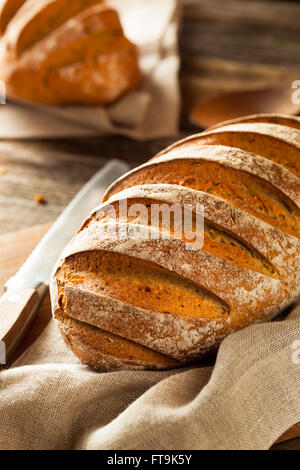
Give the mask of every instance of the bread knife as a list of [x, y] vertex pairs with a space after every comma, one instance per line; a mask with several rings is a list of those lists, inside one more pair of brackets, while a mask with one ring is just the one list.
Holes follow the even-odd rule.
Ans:
[[75, 197], [62, 213], [43, 238], [17, 273], [5, 283], [5, 294], [0, 298], [0, 344], [5, 351], [5, 360], [2, 359], [1, 363], [8, 363], [14, 351], [30, 325], [47, 291], [52, 270], [57, 260], [65, 247], [79, 228], [84, 219], [99, 203], [107, 187], [116, 179], [129, 170], [129, 166], [124, 162], [117, 160], [112, 160], [94, 175]]

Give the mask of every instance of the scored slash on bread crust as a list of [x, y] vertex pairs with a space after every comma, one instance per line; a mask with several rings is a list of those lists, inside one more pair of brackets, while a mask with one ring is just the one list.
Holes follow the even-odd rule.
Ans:
[[298, 129], [292, 128], [282, 125], [271, 124], [266, 122], [260, 123], [253, 122], [247, 123], [241, 122], [207, 130], [207, 131], [183, 139], [168, 147], [157, 156], [161, 156], [173, 149], [195, 142], [199, 144], [216, 145], [227, 145], [231, 147], [236, 147], [246, 151], [251, 152], [276, 162], [289, 170], [299, 176], [300, 168], [300, 134]]
[[[99, 370], [116, 370], [130, 368], [159, 369], [176, 367], [193, 362], [214, 351], [227, 335], [252, 323], [269, 320], [297, 299], [300, 293], [300, 178], [300, 171], [295, 163], [300, 147], [300, 130], [296, 129], [297, 119], [293, 118], [294, 128], [288, 127], [289, 117], [279, 116], [280, 124], [274, 124], [275, 118], [271, 115], [269, 124], [265, 115], [261, 124], [250, 117], [250, 124], [229, 124], [183, 140], [169, 147], [147, 163], [128, 173], [113, 184], [108, 190], [101, 205], [90, 215], [63, 254], [55, 270], [51, 285], [53, 312], [67, 344], [80, 359]], [[162, 236], [163, 226], [149, 226], [138, 216], [113, 219], [119, 201], [127, 201], [129, 207], [137, 201], [148, 208], [154, 203], [183, 206], [189, 204], [194, 215], [199, 204], [204, 206], [204, 243], [201, 249], [187, 251], [185, 239], [172, 231], [167, 238]], [[144, 239], [130, 238], [130, 231], [135, 229], [139, 223], [144, 223], [144, 232], [150, 235]], [[234, 135], [234, 147], [222, 140], [225, 134]], [[263, 155], [250, 150], [253, 141], [257, 150], [263, 148]], [[208, 144], [204, 137], [212, 135], [215, 141]], [[124, 232], [129, 234], [126, 238], [120, 238], [118, 230]], [[294, 150], [289, 154], [285, 153], [286, 145]]]
[[[299, 235], [299, 209], [293, 200], [282, 193], [277, 185], [278, 177], [277, 169], [269, 165], [271, 175], [261, 171], [259, 178], [254, 168], [246, 167], [243, 160], [232, 158], [231, 148], [228, 156], [216, 158], [214, 145], [202, 151], [203, 146], [199, 147], [199, 158], [191, 156], [187, 145], [187, 153], [179, 155], [161, 155], [129, 173], [126, 178], [118, 180], [108, 191], [106, 198], [128, 187], [143, 184], [156, 183], [176, 184], [209, 193], [227, 200], [231, 204], [256, 216], [292, 235]], [[299, 179], [290, 176], [285, 194], [295, 194], [295, 187], [299, 186]], [[273, 181], [274, 185], [268, 182]], [[175, 151], [171, 149], [170, 153]]]
[[60, 318], [59, 327], [62, 335], [66, 343], [75, 354], [84, 362], [89, 364], [98, 370], [102, 371], [121, 370], [125, 368], [136, 370], [150, 369], [157, 370], [178, 367], [184, 365], [184, 363], [176, 360], [133, 342], [128, 341], [107, 332], [75, 320], [71, 318]]
[[0, 39], [0, 79], [5, 81], [8, 96], [28, 101], [51, 105], [62, 105], [78, 103], [91, 105], [111, 103], [124, 94], [136, 88], [140, 81], [137, 48], [124, 35], [117, 12], [100, 0], [26, 0], [15, 13], [6, 24], [8, 15], [7, 11], [10, 2], [5, 2], [0, 11], [0, 25], [2, 20], [4, 30]]

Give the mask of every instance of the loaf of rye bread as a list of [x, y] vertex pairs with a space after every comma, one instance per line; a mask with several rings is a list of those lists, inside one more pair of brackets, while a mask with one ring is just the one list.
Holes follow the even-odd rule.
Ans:
[[117, 12], [108, 6], [101, 0], [2, 0], [0, 8], [0, 80], [5, 81], [8, 97], [49, 105], [80, 104], [95, 105], [111, 103], [127, 92], [136, 88], [140, 81], [137, 49], [124, 35]]
[[[300, 118], [286, 116], [260, 115], [241, 119], [186, 138], [170, 146], [148, 162], [130, 172], [115, 182], [108, 190], [101, 205], [85, 222], [65, 251], [55, 270], [51, 287], [53, 313], [66, 343], [81, 360], [99, 370], [140, 369], [161, 369], [177, 367], [193, 362], [214, 351], [227, 335], [253, 323], [269, 320], [296, 300], [300, 290]], [[170, 236], [162, 237], [163, 226], [160, 221], [156, 226], [149, 224], [150, 217], [143, 221], [145, 231], [155, 233], [156, 237], [130, 237], [130, 230], [142, 222], [138, 213], [130, 213], [130, 207], [137, 203], [142, 204], [149, 211], [152, 204], [190, 205], [195, 216], [197, 205], [204, 205], [204, 243], [201, 249], [187, 250], [187, 240], [176, 234], [172, 223]], [[129, 208], [125, 215], [119, 210], [121, 201], [126, 201]], [[124, 237], [120, 237], [116, 227], [129, 229]]]

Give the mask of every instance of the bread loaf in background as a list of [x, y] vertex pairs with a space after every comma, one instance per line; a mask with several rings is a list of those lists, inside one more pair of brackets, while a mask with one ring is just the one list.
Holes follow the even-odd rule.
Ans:
[[[298, 298], [300, 288], [300, 118], [285, 116], [261, 115], [241, 119], [184, 139], [172, 145], [145, 164], [133, 170], [117, 181], [109, 188], [100, 207], [85, 222], [64, 253], [56, 268], [51, 287], [53, 312], [66, 343], [81, 360], [99, 370], [142, 369], [160, 369], [171, 368], [194, 362], [214, 351], [228, 334], [254, 323], [270, 320]], [[106, 228], [132, 228], [140, 222], [138, 214], [114, 217], [114, 211], [118, 214], [119, 203], [126, 200], [129, 208], [137, 202], [149, 208], [154, 203], [179, 204], [191, 204], [193, 211], [199, 203], [204, 206], [204, 244], [201, 250], [187, 250], [186, 240], [178, 238], [173, 232], [169, 238], [155, 237], [144, 240], [128, 237], [122, 239]], [[145, 231], [161, 235], [162, 225], [150, 226], [145, 222]]]
[[134, 89], [139, 85], [140, 77], [137, 49], [124, 35], [117, 12], [100, 0], [2, 0], [0, 7], [0, 79], [6, 83], [8, 97], [49, 105], [85, 104], [90, 105], [108, 104], [116, 100], [125, 93]]

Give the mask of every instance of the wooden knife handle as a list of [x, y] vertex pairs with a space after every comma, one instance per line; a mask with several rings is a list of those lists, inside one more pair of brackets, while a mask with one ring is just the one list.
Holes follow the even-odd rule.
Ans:
[[[0, 363], [8, 363], [11, 356], [30, 323], [40, 303], [40, 298], [38, 292], [34, 289], [24, 288], [13, 290], [9, 289], [0, 299], [0, 354]], [[5, 354], [5, 361], [2, 359]]]

